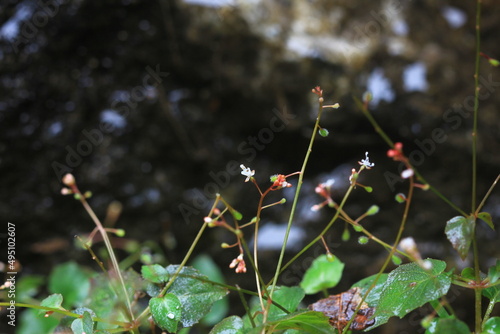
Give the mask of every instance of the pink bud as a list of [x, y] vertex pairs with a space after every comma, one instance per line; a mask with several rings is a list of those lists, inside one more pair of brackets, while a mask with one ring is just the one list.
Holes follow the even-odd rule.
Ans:
[[71, 187], [71, 186], [75, 185], [75, 179], [73, 175], [69, 173], [63, 176], [62, 181], [64, 184]]

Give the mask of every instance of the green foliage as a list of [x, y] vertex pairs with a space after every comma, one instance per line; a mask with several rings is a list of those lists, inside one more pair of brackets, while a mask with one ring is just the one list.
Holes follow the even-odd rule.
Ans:
[[[328, 318], [319, 312], [308, 311], [306, 312], [295, 312], [279, 318], [273, 321], [269, 321], [268, 326], [277, 332], [284, 330], [296, 330], [296, 333], [323, 333], [328, 334], [332, 333], [332, 328], [328, 321]], [[257, 327], [251, 331], [255, 333], [263, 327]]]
[[[225, 283], [224, 275], [216, 264], [211, 257], [205, 254], [201, 254], [195, 258], [191, 264], [195, 268], [208, 277], [212, 282], [221, 283]], [[214, 303], [211, 310], [201, 321], [204, 325], [211, 326], [215, 325], [222, 320], [229, 310], [229, 303], [227, 298], [222, 298]]]
[[18, 302], [28, 302], [32, 300], [36, 295], [39, 291], [45, 281], [44, 277], [39, 275], [28, 275], [26, 276], [22, 276], [16, 283], [17, 294], [16, 297]]
[[456, 216], [449, 220], [446, 225], [445, 232], [448, 239], [452, 245], [457, 251], [462, 259], [463, 260], [465, 259], [469, 251], [475, 227], [475, 219], [471, 216], [467, 217], [461, 216]]
[[373, 287], [365, 300], [369, 305], [376, 305], [381, 298], [381, 294], [385, 286], [387, 280], [390, 274], [382, 274], [378, 275], [376, 274], [371, 276], [370, 276], [363, 279], [354, 284], [352, 287], [357, 287], [361, 289], [361, 294], [364, 295], [368, 289], [372, 286], [376, 279], [377, 279], [376, 283]]
[[[60, 294], [52, 294], [44, 299], [41, 303], [40, 306], [52, 308], [57, 309], [64, 309], [62, 308], [63, 296]], [[45, 314], [46, 312], [45, 310], [41, 310], [40, 309], [39, 314]]]
[[179, 299], [175, 294], [169, 293], [162, 297], [154, 297], [150, 299], [149, 304], [153, 318], [156, 324], [161, 328], [173, 333], [177, 332], [178, 325], [181, 320], [182, 310], [183, 305]]
[[149, 281], [153, 283], [163, 283], [167, 281], [168, 281], [169, 277], [167, 270], [163, 267], [157, 264], [153, 264], [153, 265], [142, 266], [141, 269], [141, 273], [144, 279]]
[[481, 334], [496, 334], [500, 333], [500, 317], [493, 317], [489, 319], [485, 323], [483, 331], [482, 330]]
[[437, 260], [425, 260], [430, 262], [432, 266], [429, 270], [423, 269], [418, 263], [411, 263], [400, 266], [390, 273], [381, 289], [378, 301], [371, 300], [376, 308], [375, 316], [376, 322], [372, 329], [385, 323], [393, 316], [397, 316], [401, 318], [413, 310], [423, 305], [428, 302], [436, 300], [446, 294], [451, 284], [451, 273], [444, 272], [446, 266], [445, 262]]
[[[333, 182], [321, 184], [315, 190], [323, 198], [321, 203], [313, 206], [314, 211], [323, 208], [336, 210], [320, 234], [284, 265], [285, 242], [278, 261], [275, 277], [266, 283], [259, 270], [258, 261], [260, 251], [257, 244], [262, 212], [276, 204], [285, 204], [285, 199], [270, 204], [265, 197], [271, 192], [295, 186], [286, 179], [292, 176], [299, 176], [292, 205], [293, 211], [296, 207], [305, 171], [316, 135], [327, 137], [330, 132], [319, 125], [323, 108], [338, 108], [339, 104], [324, 105], [323, 91], [319, 86], [311, 90], [318, 96], [318, 113], [302, 169], [287, 175], [275, 174], [270, 179], [274, 185], [262, 190], [253, 177], [255, 171], [242, 165], [242, 175], [256, 187], [261, 198], [254, 218], [246, 224], [240, 224], [244, 216], [218, 194], [198, 234], [180, 265], [164, 266], [155, 262], [151, 253], [134, 254], [133, 261], [118, 265], [115, 252], [108, 237], [108, 232], [120, 237], [126, 235], [123, 229], [106, 230], [86, 201], [91, 192], [80, 193], [73, 176], [63, 177], [66, 193], [81, 201], [96, 225], [108, 253], [96, 251], [112, 264], [107, 268], [98, 260], [102, 273], [89, 273], [88, 270], [72, 261], [54, 267], [48, 279], [47, 289], [51, 293], [38, 304], [35, 299], [46, 279], [40, 276], [24, 276], [17, 282], [18, 301], [32, 303], [31, 308], [22, 314], [18, 333], [52, 333], [58, 325], [59, 330], [76, 334], [123, 332], [138, 332], [151, 316], [157, 326], [170, 333], [187, 333], [186, 329], [200, 322], [211, 327], [211, 334], [240, 334], [281, 332], [286, 334], [331, 333], [338, 330], [346, 333], [354, 323], [370, 330], [387, 323], [392, 316], [401, 318], [428, 303], [435, 309], [421, 322], [426, 334], [470, 333], [468, 326], [453, 315], [451, 306], [444, 297], [452, 284], [476, 290], [474, 332], [484, 334], [500, 333], [500, 317], [490, 317], [496, 303], [500, 302], [500, 260], [488, 269], [487, 275], [479, 271], [480, 263], [476, 247], [472, 247], [474, 266], [454, 275], [454, 270], [446, 272], [447, 263], [436, 259], [423, 260], [412, 237], [404, 248], [401, 242], [415, 189], [431, 190], [459, 214], [446, 222], [444, 234], [463, 261], [471, 251], [471, 245], [476, 245], [476, 219], [484, 221], [494, 231], [494, 222], [489, 212], [480, 212], [493, 187], [477, 207], [475, 174], [473, 176], [473, 204], [469, 215], [428, 184], [404, 151], [402, 142], [393, 143], [368, 110], [371, 93], [364, 94], [363, 101], [354, 101], [365, 115], [379, 135], [389, 144], [387, 155], [403, 166], [403, 177], [411, 187], [406, 193], [397, 193], [393, 198], [405, 208], [396, 240], [383, 241], [359, 224], [361, 220], [379, 213], [379, 206], [373, 205], [362, 216], [351, 218], [350, 207], [343, 206], [357, 186], [372, 194], [374, 187], [358, 183], [363, 174], [376, 165], [369, 161], [367, 152], [349, 178], [350, 185], [341, 201], [333, 200], [330, 188]], [[336, 287], [342, 278], [345, 264], [332, 254], [324, 238], [334, 223], [341, 219], [347, 224], [342, 234], [342, 242], [350, 242], [349, 224], [355, 231], [364, 234], [358, 237], [359, 244], [376, 243], [389, 253], [377, 273], [354, 284], [351, 293], [342, 293], [326, 298], [327, 316], [321, 312], [305, 310], [304, 297]], [[224, 275], [210, 257], [203, 255], [192, 261], [193, 267], [185, 266], [206, 227], [221, 227], [230, 232], [237, 242], [223, 243], [223, 249], [235, 248], [240, 252], [230, 267], [242, 274], [248, 269], [256, 271], [257, 293], [225, 285]], [[277, 286], [279, 275], [313, 245], [323, 240], [326, 255], [321, 255], [307, 268], [299, 287]], [[223, 319], [230, 309], [225, 298], [230, 288], [239, 291], [246, 312], [241, 316], [232, 315]], [[242, 229], [253, 225], [255, 238], [253, 254], [249, 249]], [[138, 259], [142, 260], [141, 274], [129, 268]], [[490, 300], [485, 313], [479, 301], [482, 296]], [[293, 223], [294, 211], [291, 212], [286, 234], [288, 236]], [[476, 168], [476, 141], [472, 141], [473, 163]], [[476, 66], [475, 93], [480, 92], [477, 79], [479, 66]], [[397, 267], [389, 272], [391, 260]], [[497, 61], [485, 56], [496, 67]], [[251, 294], [250, 307], [245, 302]], [[134, 252], [138, 252], [138, 243], [134, 244]], [[476, 121], [472, 132], [477, 134]], [[479, 58], [479, 43], [476, 52]], [[94, 250], [88, 249], [95, 256]]]
[[[181, 322], [184, 327], [191, 327], [209, 312], [214, 302], [222, 298], [228, 293], [227, 289], [218, 285], [212, 283], [207, 276], [200, 274], [199, 271], [191, 267], [185, 267], [180, 271], [179, 275], [167, 291], [177, 296], [182, 306]], [[171, 265], [166, 268], [169, 275], [174, 275], [179, 266], [175, 265]]]
[[488, 273], [488, 278], [491, 284], [497, 282], [500, 277], [500, 260], [497, 260], [495, 266], [490, 267]]
[[455, 318], [451, 317], [449, 318], [438, 318], [433, 320], [430, 325], [425, 332], [425, 334], [447, 334], [451, 333], [458, 334], [470, 334], [470, 331], [465, 323]]
[[83, 314], [82, 318], [78, 318], [73, 321], [71, 325], [71, 328], [74, 334], [80, 334], [93, 333], [94, 331], [94, 322], [93, 322], [91, 314], [89, 312], [85, 311]]
[[[273, 303], [270, 307], [268, 317], [269, 321], [277, 321], [285, 316], [290, 312], [295, 311], [305, 295], [304, 290], [298, 287], [277, 286], [273, 298]], [[256, 314], [254, 321], [258, 323], [262, 320], [262, 314], [259, 314], [260, 305], [257, 298], [252, 298], [250, 310], [250, 314]], [[245, 328], [251, 328], [251, 322], [249, 317], [246, 314], [243, 318]], [[281, 306], [279, 308], [276, 304]]]
[[28, 309], [20, 314], [20, 324], [16, 331], [17, 334], [33, 334], [33, 329], [37, 328], [36, 329], [36, 334], [52, 334], [59, 323], [59, 319], [52, 317], [44, 317], [39, 314], [38, 310], [32, 309]]
[[69, 262], [56, 266], [49, 276], [48, 290], [52, 293], [60, 293], [64, 298], [62, 306], [65, 308], [70, 308], [73, 306], [78, 306], [82, 305], [84, 299], [88, 294], [90, 287], [90, 280], [89, 282], [90, 275], [74, 262]]
[[321, 255], [313, 261], [312, 265], [306, 272], [300, 284], [301, 288], [305, 291], [306, 294], [313, 294], [326, 289], [331, 288], [337, 285], [341, 278], [344, 267], [344, 265], [337, 256], [332, 261], [325, 255]]
[[483, 296], [487, 297], [489, 299], [494, 303], [496, 303], [500, 302], [500, 285], [496, 285], [491, 287], [490, 287], [483, 290], [482, 291]]
[[268, 320], [266, 324], [262, 324], [262, 314], [259, 313], [260, 306], [257, 298], [253, 298], [251, 302], [250, 314], [255, 314], [254, 322], [259, 325], [254, 328], [248, 314], [243, 317], [243, 328], [238, 318], [230, 318], [231, 320], [224, 321], [224, 328], [234, 330], [236, 334], [238, 330], [247, 333], [259, 333], [266, 328], [271, 328], [275, 331], [294, 329], [298, 330], [298, 333], [331, 333], [332, 329], [328, 322], [328, 318], [320, 312], [306, 311], [296, 311], [305, 294], [301, 288], [297, 287], [278, 286], [273, 296], [273, 303], [269, 309]]
[[481, 212], [476, 216], [483, 221], [493, 230], [495, 230], [491, 215], [487, 212]]
[[236, 316], [231, 316], [224, 319], [214, 326], [210, 332], [210, 334], [241, 334], [243, 333], [242, 328], [243, 330], [243, 321], [240, 317]]
[[236, 316], [231, 316], [224, 319], [214, 326], [210, 332], [210, 334], [241, 334], [243, 333], [242, 328], [243, 330], [243, 321], [240, 317]]

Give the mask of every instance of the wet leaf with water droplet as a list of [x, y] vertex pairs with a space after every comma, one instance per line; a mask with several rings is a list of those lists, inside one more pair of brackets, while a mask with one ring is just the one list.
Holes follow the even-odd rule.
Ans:
[[181, 303], [176, 295], [169, 293], [162, 297], [154, 297], [150, 299], [149, 304], [153, 318], [156, 324], [161, 328], [173, 333], [177, 331], [178, 325], [181, 318]]
[[451, 284], [451, 273], [445, 273], [446, 262], [438, 260], [428, 259], [432, 266], [431, 270], [425, 270], [416, 263], [405, 264], [398, 267], [390, 273], [380, 292], [380, 299], [373, 305], [376, 309], [375, 316], [376, 324], [370, 328], [374, 328], [387, 322], [390, 317], [397, 316], [401, 318], [408, 313], [430, 301], [435, 300], [446, 294]]
[[447, 221], [445, 230], [445, 234], [452, 245], [457, 251], [462, 259], [463, 260], [465, 259], [468, 253], [471, 243], [474, 232], [475, 224], [475, 218], [472, 216], [467, 217], [461, 216], [457, 216]]

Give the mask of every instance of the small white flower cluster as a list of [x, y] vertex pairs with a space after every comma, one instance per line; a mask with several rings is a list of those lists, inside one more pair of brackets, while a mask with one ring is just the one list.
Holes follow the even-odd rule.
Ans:
[[368, 169], [369, 169], [375, 166], [375, 164], [369, 161], [368, 152], [365, 152], [365, 158], [358, 162], [360, 165], [364, 166]]
[[240, 166], [240, 167], [242, 170], [241, 174], [245, 176], [246, 176], [245, 182], [248, 182], [250, 179], [255, 174], [255, 170], [251, 170], [249, 167], [245, 167], [242, 163]]

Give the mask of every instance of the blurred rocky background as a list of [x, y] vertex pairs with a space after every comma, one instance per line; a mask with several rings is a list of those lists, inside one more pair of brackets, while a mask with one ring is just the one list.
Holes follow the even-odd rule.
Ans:
[[[340, 102], [340, 109], [323, 113], [322, 126], [330, 131], [328, 138], [318, 138], [313, 149], [287, 257], [292, 256], [322, 229], [334, 213], [326, 208], [316, 213], [309, 208], [323, 200], [313, 192], [316, 184], [334, 178], [334, 199], [340, 201], [347, 187], [350, 171], [368, 151], [376, 167], [363, 173], [359, 182], [375, 187], [371, 195], [358, 188], [345, 206], [352, 218], [360, 215], [372, 204], [380, 205], [381, 213], [363, 221], [368, 229], [390, 244], [395, 238], [404, 208], [394, 202], [394, 194], [408, 190], [406, 182], [387, 182], [388, 173], [399, 174], [398, 164], [386, 157], [387, 146], [355, 106], [353, 98], [360, 98], [367, 89], [373, 93], [372, 113], [393, 140], [403, 142], [405, 152], [414, 154], [415, 164], [430, 183], [468, 213], [471, 205], [471, 137], [475, 50], [475, 1], [433, 1], [381, 0], [365, 1], [161, 0], [155, 1], [5, 0], [0, 8], [0, 212], [3, 227], [9, 222], [17, 224], [17, 256], [24, 274], [48, 274], [53, 266], [71, 259], [96, 268], [88, 253], [75, 245], [75, 235], [85, 235], [93, 229], [93, 223], [76, 200], [60, 195], [62, 174], [73, 172], [81, 189], [94, 192], [90, 204], [102, 218], [111, 202], [120, 202], [124, 209], [115, 225], [128, 231], [124, 241], [116, 241], [117, 250], [129, 241], [158, 245], [165, 256], [165, 264], [180, 262], [212, 205], [215, 192], [219, 192], [249, 220], [255, 215], [258, 191], [239, 174], [241, 163], [256, 170], [256, 177], [262, 188], [267, 187], [270, 174], [295, 172], [301, 168], [317, 112], [317, 98], [310, 90], [318, 84], [324, 91], [326, 103]], [[482, 58], [478, 146], [478, 203], [500, 171], [499, 71]], [[416, 192], [405, 234], [414, 237], [423, 255], [448, 261], [450, 269], [471, 266], [470, 258], [462, 262], [444, 237], [445, 221], [458, 214], [431, 192]], [[332, 251], [346, 263], [344, 279], [332, 292], [342, 292], [360, 279], [377, 272], [386, 254], [377, 244], [359, 245], [354, 231], [350, 242], [341, 242], [343, 223], [337, 222], [327, 239]], [[264, 211], [261, 239], [264, 277], [271, 278], [293, 194], [294, 187], [273, 198], [289, 198], [285, 205]], [[237, 275], [227, 267], [238, 251], [221, 249], [219, 244], [235, 240], [222, 230], [209, 230], [196, 252], [207, 253], [219, 263], [229, 283], [254, 289], [252, 274]], [[481, 51], [499, 59], [500, 6], [495, 0], [483, 0]], [[499, 258], [498, 235], [479, 222], [477, 234], [481, 245], [481, 266], [484, 271]], [[325, 251], [320, 244], [297, 261], [283, 276], [282, 284], [296, 285], [313, 258]], [[426, 310], [378, 329], [380, 333], [416, 333]], [[469, 320], [471, 293], [459, 289], [455, 303], [458, 316]], [[500, 195], [496, 188], [484, 207], [497, 222], [500, 215]]]

